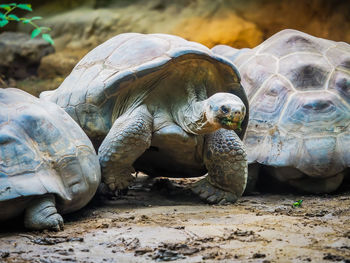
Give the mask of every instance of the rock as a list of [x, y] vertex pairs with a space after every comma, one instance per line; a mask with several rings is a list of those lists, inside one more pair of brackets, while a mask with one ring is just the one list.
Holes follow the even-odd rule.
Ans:
[[230, 0], [231, 8], [235, 10], [243, 18], [256, 24], [264, 33], [264, 40], [283, 29], [289, 28], [298, 30], [319, 37], [337, 41], [350, 42], [350, 34], [346, 33], [350, 31], [350, 6], [348, 0], [311, 0], [307, 1], [301, 0], [282, 0], [278, 1], [274, 0]]
[[[118, 34], [128, 32], [153, 33], [167, 33], [179, 35], [189, 40], [197, 41], [209, 47], [219, 44], [225, 44], [236, 48], [249, 47], [254, 47], [273, 34], [285, 28], [293, 28], [320, 37], [338, 41], [350, 42], [350, 34], [343, 34], [350, 31], [350, 21], [348, 0], [296, 0], [292, 1], [284, 0], [231, 0], [219, 1], [203, 0], [199, 1], [177, 0], [122, 1], [118, 0], [49, 0], [33, 0], [34, 12], [29, 16], [41, 16], [45, 19], [40, 20], [40, 24], [52, 28], [51, 34], [55, 42], [56, 55], [50, 55], [43, 58], [38, 73], [41, 79], [50, 79], [66, 77], [82, 56], [76, 52], [85, 53], [108, 39]], [[17, 62], [17, 69], [4, 70], [2, 64], [11, 58], [11, 54], [8, 59], [2, 54], [6, 53], [0, 41], [0, 56], [7, 59], [0, 61], [0, 78], [6, 81], [8, 76], [17, 79], [16, 75], [26, 75], [28, 70], [36, 73], [36, 69]], [[29, 43], [40, 41], [44, 43], [47, 48], [53, 48], [38, 38], [27, 42], [15, 40], [16, 46], [29, 47]], [[28, 32], [33, 28], [19, 23], [18, 30]], [[17, 48], [22, 52], [22, 48]]]
[[[41, 23], [52, 28], [52, 34], [58, 50], [69, 49], [79, 49], [84, 48], [91, 49], [111, 37], [124, 32], [159, 33], [170, 33], [177, 34], [190, 40], [198, 41], [210, 47], [217, 44], [225, 44], [238, 48], [255, 46], [278, 31], [287, 28], [293, 28], [320, 37], [337, 41], [350, 42], [350, 34], [343, 34], [350, 31], [350, 21], [348, 0], [312, 0], [308, 1], [302, 0], [289, 1], [285, 0], [234, 0], [216, 1], [206, 0], [196, 1], [180, 0], [176, 1], [166, 0], [132, 1], [104, 0], [75, 1], [61, 0], [42, 1], [36, 0], [38, 3], [34, 13], [44, 17]], [[26, 30], [26, 25], [21, 25], [20, 30]]]
[[0, 88], [8, 88], [8, 86], [6, 82], [1, 78], [1, 75], [0, 78]]
[[22, 80], [20, 80], [16, 81], [16, 85], [8, 85], [8, 87], [15, 87], [22, 90], [27, 92], [37, 97], [39, 96], [41, 92], [55, 89], [63, 82], [64, 78], [62, 77], [58, 77], [50, 79], [41, 79], [32, 77]]
[[263, 32], [253, 23], [245, 20], [241, 18], [234, 13], [227, 13], [211, 17], [197, 17], [186, 19], [175, 28], [174, 32], [175, 34], [183, 37], [188, 40], [199, 42], [211, 48], [216, 45], [221, 44], [232, 46], [236, 48], [254, 47], [263, 41]]
[[0, 75], [2, 75], [4, 79], [14, 78], [15, 79], [23, 79], [36, 74], [42, 57], [54, 52], [54, 48], [44, 40], [37, 38], [31, 39], [30, 36], [24, 33], [5, 32], [0, 34]]
[[76, 64], [88, 51], [82, 51], [78, 50], [74, 51], [66, 50], [68, 51], [62, 51], [55, 53], [49, 55], [42, 58], [40, 65], [38, 69], [38, 74], [41, 79], [50, 79], [58, 77], [66, 77], [71, 71]]
[[[119, 23], [120, 15], [117, 9], [113, 9], [109, 10], [105, 9], [94, 9], [83, 7], [66, 11], [53, 16], [48, 16], [42, 21], [52, 29], [52, 36], [55, 41], [55, 44], [58, 50], [62, 50], [66, 49], [73, 50], [78, 50], [82, 48], [91, 49], [108, 39], [118, 34], [123, 33], [123, 31], [137, 31], [137, 29], [133, 29], [133, 24], [130, 20], [121, 25]], [[127, 26], [129, 22], [131, 26]]]

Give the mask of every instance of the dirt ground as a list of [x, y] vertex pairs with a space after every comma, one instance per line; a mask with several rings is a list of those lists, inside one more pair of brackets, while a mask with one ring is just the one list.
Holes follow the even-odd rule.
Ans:
[[[65, 221], [65, 230], [61, 232], [28, 232], [23, 228], [21, 220], [1, 225], [0, 240], [0, 262], [156, 262], [167, 261], [188, 262], [350, 262], [350, 191], [344, 191], [331, 195], [316, 196], [306, 195], [298, 195], [257, 194], [242, 197], [236, 204], [223, 206], [204, 204], [184, 188], [189, 180], [171, 180], [159, 179], [155, 182], [142, 178], [123, 198], [112, 200], [96, 198], [84, 209], [64, 217]], [[302, 207], [293, 207], [293, 202], [303, 199]]]

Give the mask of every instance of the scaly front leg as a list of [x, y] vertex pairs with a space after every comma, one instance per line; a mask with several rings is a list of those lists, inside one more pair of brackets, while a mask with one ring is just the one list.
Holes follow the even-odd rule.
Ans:
[[204, 152], [204, 161], [208, 171], [208, 176], [193, 185], [192, 191], [199, 195], [203, 199], [210, 203], [233, 203], [242, 195], [247, 183], [247, 166], [248, 166], [245, 149], [243, 143], [233, 130], [220, 129], [214, 133], [207, 135]]
[[134, 170], [132, 166], [135, 160], [144, 153], [144, 151], [150, 147], [151, 141], [153, 119], [146, 106], [142, 105], [131, 112], [127, 112], [117, 119], [114, 123], [108, 134], [100, 146], [98, 153], [100, 162], [102, 169], [102, 180], [112, 191], [117, 190], [122, 190], [128, 187], [133, 180], [132, 173]]

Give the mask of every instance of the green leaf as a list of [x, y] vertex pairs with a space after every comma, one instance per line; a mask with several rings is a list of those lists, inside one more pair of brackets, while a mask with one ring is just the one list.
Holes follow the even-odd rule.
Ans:
[[2, 13], [0, 11], [0, 19], [6, 19], [6, 16]]
[[51, 34], [42, 34], [42, 38], [46, 41], [52, 45], [54, 45], [54, 42], [50, 35]]
[[243, 130], [242, 129], [241, 126], [242, 122], [240, 120], [237, 124], [237, 128], [235, 128], [239, 131]]
[[[39, 16], [35, 16], [37, 17], [33, 17], [29, 19], [25, 18], [23, 18], [19, 19], [23, 21], [22, 22], [23, 24], [27, 24], [31, 22], [33, 20], [38, 20], [43, 18]], [[44, 27], [41, 27], [41, 29], [44, 29]]]
[[46, 30], [51, 31], [51, 28], [47, 27], [40, 27], [42, 31]]
[[34, 16], [36, 17], [33, 17], [29, 20], [33, 21], [31, 20], [38, 20], [43, 18], [40, 16]]
[[41, 29], [40, 28], [36, 28], [32, 31], [31, 36], [32, 39], [39, 35], [41, 33]]
[[0, 20], [0, 27], [3, 27], [10, 22], [6, 21], [8, 20]]
[[11, 14], [9, 15], [8, 16], [8, 17], [14, 19], [12, 20], [20, 21], [20, 20], [16, 15], [12, 14]]
[[295, 207], [300, 207], [302, 204], [303, 200], [299, 200], [293, 203], [294, 208]]
[[18, 4], [17, 7], [24, 10], [31, 11], [32, 11], [31, 4]]
[[7, 4], [1, 4], [0, 7], [1, 8], [6, 10], [7, 11], [11, 10], [11, 6]]
[[13, 6], [17, 6], [17, 4], [15, 3], [11, 3], [7, 5]]
[[23, 18], [21, 19], [23, 24], [27, 24], [32, 20], [29, 19]]

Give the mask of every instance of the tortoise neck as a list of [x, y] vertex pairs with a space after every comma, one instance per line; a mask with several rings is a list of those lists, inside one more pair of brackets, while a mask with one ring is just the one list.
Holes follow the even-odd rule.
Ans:
[[182, 120], [184, 120], [180, 124], [185, 131], [192, 134], [198, 135], [211, 133], [219, 129], [218, 125], [215, 125], [211, 122], [208, 120], [206, 112], [208, 107], [207, 102], [207, 100], [203, 100], [205, 101], [200, 101], [194, 102], [186, 108], [183, 112]]

